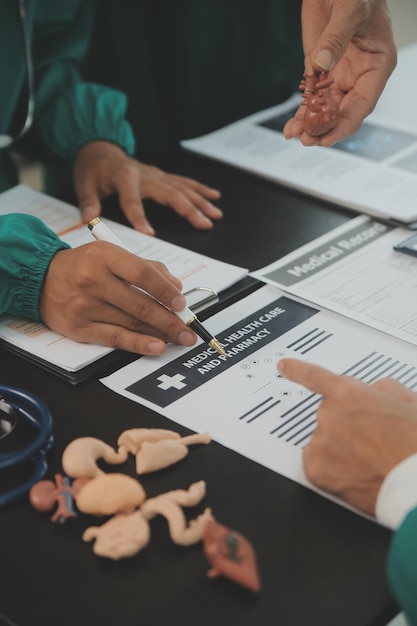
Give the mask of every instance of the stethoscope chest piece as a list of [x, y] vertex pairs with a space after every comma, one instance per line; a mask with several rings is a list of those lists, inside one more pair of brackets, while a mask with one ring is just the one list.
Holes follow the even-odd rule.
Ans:
[[52, 417], [45, 403], [36, 396], [18, 388], [4, 385], [0, 385], [0, 479], [1, 483], [0, 498], [0, 506], [16, 501], [24, 497], [32, 486], [44, 476], [47, 470], [46, 454], [53, 444], [52, 425]]

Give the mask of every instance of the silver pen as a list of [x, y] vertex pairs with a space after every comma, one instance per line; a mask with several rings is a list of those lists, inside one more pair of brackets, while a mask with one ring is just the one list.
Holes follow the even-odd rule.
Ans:
[[[187, 306], [181, 311], [173, 311], [185, 324], [194, 330], [208, 345], [216, 350], [222, 355], [226, 355], [225, 351], [217, 339], [209, 333], [191, 310]], [[114, 234], [100, 218], [96, 217], [88, 223], [88, 228], [96, 240], [101, 241], [105, 241], [116, 245], [130, 252], [129, 248]]]

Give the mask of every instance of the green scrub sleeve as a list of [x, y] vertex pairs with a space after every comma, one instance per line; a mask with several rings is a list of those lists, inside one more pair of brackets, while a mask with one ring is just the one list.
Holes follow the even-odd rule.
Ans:
[[121, 92], [95, 85], [81, 83], [68, 88], [61, 96], [54, 99], [40, 117], [39, 127], [44, 145], [49, 146], [54, 155], [64, 160], [72, 160], [80, 148], [86, 143], [97, 140], [104, 140], [115, 144], [122, 148], [131, 157], [135, 151], [135, 143], [130, 125], [124, 118], [126, 107], [126, 98]]
[[387, 569], [388, 578], [392, 592], [399, 606], [405, 613], [410, 625], [417, 626], [417, 508], [414, 508], [405, 518], [393, 536], [388, 554]]
[[35, 128], [44, 146], [47, 146], [51, 154], [65, 160], [71, 160], [83, 144], [95, 140], [106, 140], [118, 145], [130, 155], [135, 153], [135, 142], [132, 129], [125, 119], [127, 100], [126, 95], [117, 90], [95, 84], [84, 82], [78, 69], [87, 50], [92, 22], [91, 3], [77, 0], [68, 0], [64, 3], [44, 1], [44, 12], [34, 15], [33, 33], [36, 93], [35, 100]]
[[71, 247], [62, 241], [38, 218], [30, 215], [22, 214], [9, 214], [0, 217], [0, 313], [26, 318], [36, 321], [41, 321], [38, 305], [40, 294], [44, 279], [50, 263], [57, 251]]

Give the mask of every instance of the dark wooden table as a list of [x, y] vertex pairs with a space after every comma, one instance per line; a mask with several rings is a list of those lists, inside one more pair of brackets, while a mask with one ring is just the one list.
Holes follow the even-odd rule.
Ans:
[[[186, 488], [198, 479], [207, 481], [207, 495], [201, 506], [189, 512], [192, 517], [209, 505], [220, 522], [241, 532], [251, 540], [257, 553], [263, 588], [257, 596], [225, 579], [209, 580], [206, 576], [209, 565], [199, 544], [185, 549], [170, 542], [166, 521], [159, 517], [152, 521], [151, 544], [135, 557], [118, 562], [96, 557], [91, 545], [81, 542], [82, 531], [98, 521], [81, 515], [62, 526], [49, 522], [49, 515], [36, 512], [26, 501], [0, 510], [1, 548], [0, 611], [20, 626], [69, 626], [80, 625], [125, 626], [178, 624], [182, 626], [270, 626], [384, 626], [397, 612], [385, 580], [385, 559], [391, 533], [299, 485], [213, 442], [194, 450], [183, 462], [157, 473], [145, 476], [142, 482], [149, 497], [171, 489]], [[148, 205], [148, 215], [159, 237], [217, 258], [255, 270], [349, 219], [351, 214], [225, 166], [179, 152], [163, 164], [171, 170], [187, 174], [221, 189], [224, 218], [211, 232], [196, 232], [170, 210]], [[55, 443], [49, 455], [49, 477], [60, 471], [63, 448], [75, 437], [95, 436], [115, 446], [118, 435], [125, 429], [135, 427], [170, 427], [185, 435], [186, 431], [159, 415], [111, 392], [95, 378], [74, 387], [5, 350], [0, 348], [0, 382], [24, 388], [44, 399], [53, 414]], [[108, 216], [123, 219], [109, 202]], [[133, 462], [129, 462], [126, 471], [134, 475]]]

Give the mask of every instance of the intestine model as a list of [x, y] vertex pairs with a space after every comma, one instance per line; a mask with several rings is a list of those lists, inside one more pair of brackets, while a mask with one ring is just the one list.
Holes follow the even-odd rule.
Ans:
[[[203, 480], [191, 485], [188, 490], [174, 490], [144, 501], [138, 509], [126, 514], [119, 513], [100, 526], [89, 527], [83, 534], [83, 541], [90, 541], [95, 540], [93, 550], [95, 554], [116, 560], [127, 557], [133, 556], [148, 544], [150, 539], [150, 530], [149, 521], [158, 514], [162, 515], [167, 519], [171, 538], [174, 543], [184, 546], [188, 546], [201, 541], [207, 520], [212, 518], [210, 509], [206, 509], [203, 514], [188, 523], [181, 507], [188, 507], [197, 505], [205, 495], [207, 489]], [[104, 485], [97, 485], [98, 489], [97, 494], [92, 480], [88, 485], [90, 493], [83, 499], [89, 501], [92, 494], [94, 500], [98, 505]], [[77, 506], [83, 495], [81, 490], [77, 500]], [[93, 508], [89, 505], [89, 512]]]

